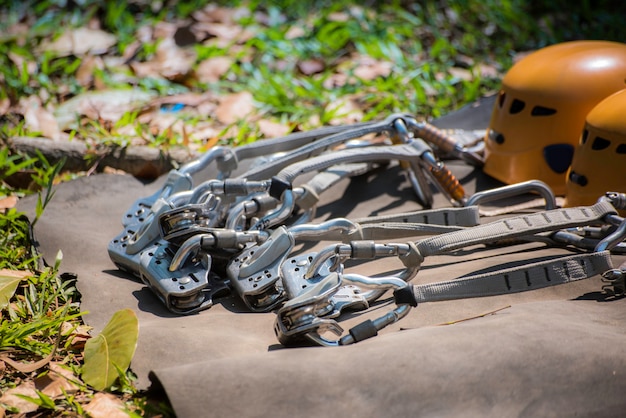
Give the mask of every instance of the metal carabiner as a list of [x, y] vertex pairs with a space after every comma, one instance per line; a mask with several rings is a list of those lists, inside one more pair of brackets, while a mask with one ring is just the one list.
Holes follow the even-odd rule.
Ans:
[[142, 219], [146, 219], [152, 211], [152, 206], [160, 199], [167, 199], [171, 196], [182, 191], [192, 190], [193, 186], [193, 180], [191, 175], [207, 167], [213, 161], [219, 158], [225, 159], [232, 155], [232, 150], [225, 147], [215, 146], [197, 159], [187, 163], [178, 169], [171, 170], [168, 174], [164, 184], [161, 188], [153, 194], [149, 196], [141, 198], [134, 202], [122, 217], [122, 224], [126, 226], [138, 223], [142, 223]]
[[404, 270], [394, 276], [406, 281], [408, 281], [416, 275], [419, 270], [421, 259], [418, 255], [416, 258], [415, 247], [410, 243], [389, 243], [383, 244], [372, 241], [352, 241], [348, 244], [334, 244], [326, 247], [318, 252], [316, 256], [310, 262], [304, 274], [304, 279], [310, 279], [320, 274], [319, 269], [331, 259], [334, 266], [338, 266], [348, 259], [373, 259], [379, 257], [397, 256], [405, 266]]
[[230, 250], [241, 251], [247, 244], [259, 244], [265, 242], [268, 238], [268, 233], [264, 231], [237, 231], [220, 228], [206, 228], [201, 233], [191, 236], [182, 243], [172, 257], [169, 266], [169, 271], [176, 271], [192, 254], [196, 254], [201, 251], [206, 252], [217, 249], [222, 250]]
[[610, 250], [614, 248], [618, 245], [623, 242], [626, 237], [626, 218], [622, 218], [621, 222], [616, 230], [612, 233], [604, 238], [598, 243], [594, 249], [595, 252]]
[[[531, 180], [491, 189], [475, 193], [467, 199], [466, 206], [472, 206], [521, 195], [527, 193], [537, 193], [545, 200], [544, 210], [551, 210], [557, 207], [556, 198], [551, 188], [545, 183], [539, 180]], [[498, 212], [499, 215], [504, 212]]]
[[344, 230], [348, 233], [356, 229], [354, 223], [342, 218], [336, 218], [318, 225], [306, 224], [296, 226], [289, 228], [282, 226], [275, 229], [264, 243], [247, 245], [241, 252], [231, 258], [226, 269], [231, 285], [250, 309], [254, 311], [266, 312], [274, 308], [284, 301], [285, 295], [281, 278], [281, 267], [283, 263], [289, 256], [295, 245], [296, 239], [303, 235], [316, 235], [321, 236], [325, 232], [340, 230]]
[[[343, 329], [333, 318], [337, 317], [340, 311], [333, 299], [333, 295], [339, 290], [344, 282], [361, 286], [376, 288], [385, 291], [390, 289], [397, 290], [407, 288], [407, 283], [401, 279], [394, 277], [371, 278], [362, 275], [330, 273], [317, 283], [304, 290], [299, 296], [286, 302], [278, 311], [274, 327], [275, 333], [280, 343], [284, 345], [290, 345], [303, 340], [308, 340], [318, 345], [325, 346], [335, 346], [351, 344], [375, 336], [381, 329], [405, 316], [413, 305], [408, 303], [399, 303], [395, 309], [373, 321], [366, 321], [351, 329], [348, 335], [341, 337]], [[341, 338], [334, 340], [329, 339], [323, 335], [329, 332]]]

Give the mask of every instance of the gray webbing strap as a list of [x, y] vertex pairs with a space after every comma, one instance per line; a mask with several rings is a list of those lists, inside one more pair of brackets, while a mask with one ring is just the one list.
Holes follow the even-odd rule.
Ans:
[[323, 127], [309, 131], [305, 131], [293, 133], [280, 137], [264, 139], [240, 146], [233, 149], [234, 153], [238, 159], [242, 160], [285, 151], [293, 150], [323, 138], [343, 132], [356, 129], [360, 129], [377, 123], [377, 122], [369, 122], [359, 123], [350, 125], [330, 126]]
[[274, 175], [283, 168], [298, 161], [302, 161], [325, 151], [331, 147], [347, 141], [356, 138], [372, 133], [379, 133], [391, 129], [391, 123], [388, 121], [382, 121], [360, 126], [325, 137], [319, 140], [296, 149], [283, 156], [271, 161], [264, 165], [253, 168], [240, 176], [252, 180], [262, 180], [267, 179]]
[[441, 234], [456, 231], [465, 228], [461, 226], [439, 225], [419, 223], [384, 222], [372, 224], [361, 224], [358, 229], [354, 232], [338, 238], [346, 242], [349, 240], [382, 240], [404, 238], [427, 235]]
[[529, 291], [589, 278], [602, 273], [613, 268], [609, 251], [595, 253], [574, 255], [547, 261], [532, 263], [517, 267], [436, 283], [416, 285], [411, 286], [417, 303], [499, 295]]
[[340, 164], [369, 161], [410, 160], [420, 158], [423, 153], [429, 149], [427, 144], [422, 141], [415, 141], [410, 144], [379, 146], [373, 146], [369, 147], [348, 149], [322, 155], [303, 161], [293, 164], [283, 169], [275, 176], [277, 179], [286, 183], [292, 183], [295, 178], [303, 174], [310, 172], [323, 170], [329, 167]]
[[608, 214], [616, 213], [614, 207], [608, 202], [601, 201], [591, 206], [558, 209], [513, 217], [470, 228], [433, 237], [417, 242], [416, 246], [420, 254], [424, 257], [458, 249], [472, 245], [479, 244], [531, 235], [542, 232], [586, 225], [599, 220]]
[[393, 214], [381, 215], [352, 219], [354, 223], [365, 224], [393, 222], [402, 223], [416, 223], [440, 225], [455, 226], [475, 226], [480, 224], [480, 218], [479, 211], [477, 206], [470, 206], [468, 207], [455, 207], [434, 209], [422, 210]]
[[304, 194], [297, 199], [297, 204], [303, 211], [316, 205], [319, 199], [319, 195], [330, 188], [343, 179], [360, 175], [369, 171], [372, 165], [365, 163], [355, 163], [353, 164], [345, 164], [334, 166], [317, 174], [305, 184], [301, 185], [304, 190]]

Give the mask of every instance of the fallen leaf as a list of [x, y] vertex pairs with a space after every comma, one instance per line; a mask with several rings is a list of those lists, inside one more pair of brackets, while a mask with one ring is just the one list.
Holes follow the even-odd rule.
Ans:
[[488, 78], [492, 78], [496, 79], [501, 77], [501, 76], [496, 66], [482, 63], [478, 65], [478, 69], [481, 76], [481, 77]]
[[388, 77], [393, 67], [392, 62], [377, 60], [367, 56], [359, 56], [356, 60], [356, 66], [354, 70], [354, 75], [360, 79], [369, 81], [379, 77]]
[[249, 28], [245, 28], [237, 24], [209, 23], [203, 23], [199, 22], [194, 25], [194, 30], [204, 34], [212, 36], [217, 46], [226, 47], [233, 43], [238, 43], [240, 44], [246, 42], [254, 36], [254, 32]]
[[270, 138], [284, 136], [290, 132], [290, 127], [276, 122], [264, 119], [257, 121], [259, 130], [266, 138]]
[[331, 12], [333, 13], [329, 13], [327, 17], [329, 21], [340, 22], [345, 22], [349, 20], [351, 18], [349, 14], [345, 12]]
[[469, 81], [473, 79], [473, 77], [472, 72], [466, 69], [461, 68], [457, 67], [450, 67], [448, 70], [451, 75], [459, 79]]
[[334, 102], [329, 103], [324, 110], [327, 113], [333, 115], [329, 123], [331, 125], [335, 125], [359, 122], [363, 117], [363, 111], [355, 97], [346, 96]]
[[100, 392], [95, 394], [92, 400], [87, 405], [83, 406], [83, 410], [93, 418], [127, 418], [130, 416], [125, 410], [125, 406], [121, 399], [111, 394]]
[[126, 371], [130, 364], [136, 348], [138, 336], [138, 321], [135, 312], [131, 309], [123, 309], [116, 312], [101, 332], [96, 336], [87, 341], [85, 345], [82, 377], [85, 382], [97, 390], [103, 390], [109, 388], [118, 377], [118, 370]]
[[130, 65], [137, 77], [156, 77], [161, 76], [171, 80], [177, 80], [186, 77], [190, 72], [195, 61], [195, 54], [192, 50], [184, 49], [177, 46], [173, 38], [168, 38], [160, 42], [153, 59], [145, 62], [132, 62]]
[[203, 141], [207, 141], [213, 138], [218, 136], [219, 130], [214, 127], [213, 125], [209, 124], [198, 124], [193, 130], [189, 132], [189, 140], [192, 142]]
[[15, 65], [20, 73], [21, 75], [25, 68], [26, 74], [31, 75], [35, 73], [37, 69], [37, 64], [35, 61], [31, 61], [12, 51], [10, 51], [6, 54], [9, 58]]
[[28, 380], [13, 388], [7, 390], [0, 398], [0, 403], [9, 406], [18, 410], [20, 414], [25, 414], [36, 411], [38, 409], [38, 405], [20, 397], [19, 395], [27, 396], [33, 398], [38, 398], [35, 385], [32, 380]]
[[[8, 196], [3, 198], [0, 198], [0, 210], [4, 210], [12, 208], [16, 205], [18, 200], [17, 196], [13, 195], [12, 196]], [[1, 306], [1, 301], [0, 303], [0, 308]]]
[[294, 25], [289, 28], [285, 34], [285, 39], [290, 40], [296, 39], [304, 36], [306, 33], [305, 29], [303, 27]]
[[324, 61], [317, 59], [309, 59], [298, 62], [297, 66], [300, 71], [305, 75], [310, 75], [322, 72], [325, 67]]
[[40, 48], [42, 51], [53, 52], [58, 56], [66, 56], [73, 55], [80, 56], [88, 54], [93, 55], [100, 55], [105, 53], [113, 46], [117, 43], [117, 38], [111, 34], [98, 29], [83, 28], [67, 29], [63, 31], [62, 35], [51, 42], [43, 42]]
[[61, 139], [61, 131], [58, 123], [53, 114], [43, 107], [39, 97], [35, 96], [31, 96], [20, 100], [20, 106], [22, 107], [25, 124], [28, 129], [34, 132], [40, 132], [44, 137], [56, 140]]
[[226, 57], [214, 57], [201, 61], [195, 71], [198, 81], [205, 83], [212, 83], [216, 82], [225, 74], [229, 71], [233, 64], [233, 59]]
[[94, 120], [101, 119], [107, 121], [116, 122], [126, 112], [139, 108], [150, 101], [156, 94], [137, 89], [121, 89], [119, 90], [107, 90], [86, 92], [77, 96], [58, 106], [54, 113], [56, 119], [59, 127], [63, 130], [77, 127], [76, 123], [79, 116], [86, 116]]
[[253, 97], [251, 93], [247, 92], [241, 92], [228, 95], [223, 97], [215, 111], [215, 115], [220, 122], [226, 124], [230, 124], [242, 119], [248, 115], [254, 110]]
[[96, 69], [102, 69], [104, 66], [103, 62], [101, 58], [96, 56], [86, 56], [81, 62], [76, 72], [75, 78], [79, 85], [86, 87], [90, 86], [93, 82], [94, 78], [93, 74]]
[[176, 24], [168, 21], [158, 21], [154, 26], [152, 33], [152, 39], [162, 39], [173, 38], [174, 35], [178, 27]]
[[193, 12], [192, 16], [196, 21], [201, 22], [229, 23], [233, 23], [242, 18], [250, 15], [250, 10], [246, 7], [224, 7], [213, 4], [209, 4], [202, 9]]
[[46, 395], [53, 399], [54, 399], [64, 396], [65, 393], [70, 394], [77, 392], [79, 388], [80, 379], [69, 370], [65, 368], [59, 363], [54, 363], [50, 363], [48, 373], [38, 377], [35, 381], [36, 388]]
[[[76, 325], [70, 322], [63, 322], [61, 326], [61, 334], [66, 337], [68, 341], [72, 348], [77, 349], [82, 349], [87, 340], [91, 338], [91, 336], [89, 333], [92, 327], [85, 325]], [[106, 172], [106, 166], [104, 170]]]
[[11, 106], [10, 98], [6, 97], [2, 99], [0, 99], [0, 115], [5, 115], [9, 110]]
[[198, 93], [196, 92], [188, 92], [161, 97], [157, 97], [150, 102], [150, 106], [157, 107], [157, 108], [164, 105], [176, 105], [181, 104], [187, 106], [196, 107], [201, 105], [208, 101], [216, 101], [217, 99], [213, 93], [209, 92]]
[[18, 270], [0, 269], [0, 309], [3, 309], [7, 306], [17, 287], [20, 282], [27, 277], [31, 276], [33, 273], [29, 271]]

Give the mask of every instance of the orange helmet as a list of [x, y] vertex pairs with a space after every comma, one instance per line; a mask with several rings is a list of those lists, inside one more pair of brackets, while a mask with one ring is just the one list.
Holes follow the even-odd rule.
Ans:
[[626, 112], [626, 90], [622, 90], [606, 98], [594, 107], [587, 116], [585, 126], [575, 151], [572, 163], [567, 175], [565, 206], [577, 206], [593, 204], [607, 192], [626, 192], [626, 120], [624, 116]]
[[485, 160], [484, 171], [492, 177], [509, 184], [535, 179], [543, 181], [549, 185], [557, 195], [563, 195], [565, 191], [566, 172], [569, 167], [574, 153], [574, 149], [584, 125], [586, 116], [594, 106], [609, 95], [626, 87], [626, 44], [606, 41], [572, 41], [545, 47], [527, 56], [515, 64], [503, 78], [501, 90], [495, 104], [485, 139]]

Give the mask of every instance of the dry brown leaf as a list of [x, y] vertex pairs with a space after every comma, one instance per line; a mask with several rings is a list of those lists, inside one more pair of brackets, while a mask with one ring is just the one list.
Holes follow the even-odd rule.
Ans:
[[93, 75], [95, 70], [104, 68], [103, 62], [101, 58], [96, 56], [86, 56], [81, 62], [77, 70], [75, 77], [78, 84], [84, 87], [87, 87], [91, 85], [94, 79]]
[[216, 101], [217, 99], [215, 95], [211, 92], [205, 92], [201, 93], [195, 92], [187, 92], [161, 97], [157, 97], [150, 102], [150, 106], [157, 107], [157, 108], [163, 105], [167, 105], [182, 104], [186, 106], [196, 107], [200, 106], [206, 102]]
[[61, 105], [57, 107], [54, 114], [60, 128], [63, 129], [68, 129], [75, 126], [77, 116], [86, 116], [94, 120], [98, 120], [116, 122], [124, 113], [141, 107], [154, 97], [155, 94], [136, 89], [121, 89], [119, 90], [107, 90], [87, 92], [74, 97]]
[[250, 12], [247, 7], [232, 8], [219, 6], [215, 4], [210, 4], [205, 7], [192, 13], [192, 16], [196, 21], [201, 22], [232, 23], [244, 17], [249, 16]]
[[129, 414], [124, 411], [125, 406], [121, 399], [109, 393], [100, 392], [95, 394], [92, 400], [88, 404], [83, 407], [84, 411], [89, 414], [93, 418], [128, 418]]
[[162, 39], [173, 38], [174, 35], [178, 27], [174, 22], [159, 21], [155, 24], [153, 29], [152, 34], [153, 39]]
[[466, 69], [461, 68], [457, 67], [450, 67], [448, 70], [451, 75], [459, 79], [468, 81], [473, 79], [473, 77], [472, 72]]
[[482, 63], [478, 65], [478, 67], [481, 77], [488, 78], [500, 78], [500, 74], [498, 70], [495, 66]]
[[77, 392], [80, 388], [77, 383], [80, 383], [80, 379], [69, 370], [65, 369], [58, 363], [50, 363], [48, 373], [35, 379], [35, 384], [36, 388], [46, 395], [53, 399], [54, 399], [64, 396], [64, 392], [70, 394]]
[[298, 62], [297, 66], [300, 71], [305, 75], [310, 75], [322, 72], [325, 68], [325, 64], [323, 60], [315, 59], [309, 59]]
[[217, 137], [220, 130], [216, 129], [212, 124], [204, 123], [200, 123], [191, 129], [188, 129], [189, 138], [190, 142], [204, 141], [208, 141], [212, 138]]
[[248, 115], [254, 110], [253, 97], [251, 93], [247, 92], [241, 92], [228, 95], [222, 98], [218, 106], [215, 110], [215, 115], [220, 122], [226, 124], [230, 124], [242, 119]]
[[306, 34], [306, 30], [303, 27], [294, 25], [289, 28], [285, 34], [285, 39], [289, 40], [296, 39], [302, 37]]
[[329, 103], [325, 108], [325, 111], [334, 115], [328, 124], [335, 125], [359, 122], [363, 117], [363, 111], [360, 106], [355, 97], [346, 96], [334, 102]]
[[270, 138], [284, 136], [290, 132], [290, 127], [276, 122], [264, 119], [257, 121], [259, 130], [266, 138]]
[[183, 78], [189, 74], [195, 61], [195, 52], [178, 47], [172, 38], [167, 38], [158, 44], [154, 59], [144, 62], [134, 62], [129, 65], [138, 77], [156, 77], [161, 76], [171, 80], [175, 80]]
[[216, 82], [225, 74], [229, 71], [233, 64], [233, 60], [228, 57], [213, 57], [200, 62], [195, 72], [197, 80], [203, 83], [212, 83]]
[[31, 61], [12, 51], [9, 51], [7, 55], [9, 58], [15, 65], [20, 73], [21, 75], [23, 72], [25, 68], [26, 72], [29, 76], [33, 74], [37, 71], [37, 64], [35, 61]]
[[72, 348], [77, 349], [83, 348], [86, 341], [92, 337], [89, 333], [92, 327], [85, 325], [79, 325], [77, 326], [69, 322], [63, 322], [61, 326], [61, 335], [68, 337], [68, 341]]
[[14, 270], [6, 269], [2, 268], [4, 269], [0, 269], [0, 274], [1, 276], [18, 278], [22, 278], [22, 279], [33, 275], [33, 273], [27, 270]]
[[329, 21], [341, 22], [345, 22], [349, 20], [351, 18], [349, 14], [345, 12], [331, 12], [333, 13], [329, 13], [327, 17]]
[[11, 104], [10, 100], [7, 96], [6, 98], [0, 99], [0, 116], [7, 114], [11, 106]]
[[350, 77], [347, 74], [339, 72], [341, 73], [336, 73], [332, 74], [323, 81], [323, 87], [330, 90], [334, 88], [341, 87], [345, 86], [350, 81]]
[[206, 34], [203, 39], [207, 34], [215, 38], [210, 41], [220, 47], [227, 47], [233, 43], [243, 43], [250, 39], [254, 36], [254, 32], [249, 28], [244, 28], [236, 24], [210, 23], [196, 23], [194, 26], [194, 30], [202, 34], [202, 33]]
[[113, 34], [96, 29], [84, 28], [71, 29], [65, 30], [58, 38], [51, 42], [44, 42], [40, 48], [44, 51], [53, 52], [58, 56], [64, 56], [73, 55], [80, 56], [88, 54], [93, 55], [100, 55], [105, 53], [113, 46], [117, 43], [117, 39]]
[[357, 66], [354, 70], [354, 75], [359, 78], [365, 80], [372, 80], [379, 77], [388, 77], [394, 65], [390, 62], [377, 60], [367, 56], [361, 56], [356, 59]]
[[28, 380], [13, 388], [7, 390], [0, 398], [0, 403], [17, 409], [21, 414], [25, 414], [36, 411], [38, 409], [38, 405], [34, 403], [22, 398], [16, 395], [22, 395], [38, 399], [35, 385], [32, 380]]
[[22, 107], [25, 125], [30, 131], [39, 132], [45, 137], [55, 140], [61, 139], [61, 131], [54, 115], [42, 106], [40, 98], [36, 96], [29, 96], [31, 97], [20, 99], [20, 106]]
[[12, 208], [16, 205], [18, 200], [16, 196], [9, 196], [1, 198], [0, 199], [0, 210], [4, 210]]

